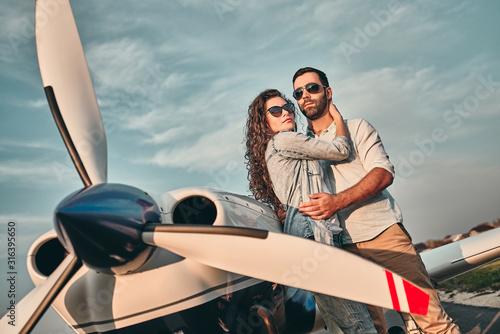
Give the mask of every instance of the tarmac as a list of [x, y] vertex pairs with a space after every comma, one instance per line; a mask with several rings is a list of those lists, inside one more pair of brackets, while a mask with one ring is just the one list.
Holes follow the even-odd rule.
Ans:
[[451, 291], [447, 291], [438, 289], [437, 291], [441, 301], [450, 303], [484, 307], [496, 308], [500, 308], [500, 291], [467, 292]]

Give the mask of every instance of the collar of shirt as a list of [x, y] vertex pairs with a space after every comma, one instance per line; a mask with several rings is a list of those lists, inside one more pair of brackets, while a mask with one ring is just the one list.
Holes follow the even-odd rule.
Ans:
[[329, 127], [322, 131], [320, 135], [319, 136], [314, 133], [310, 128], [307, 128], [306, 135], [310, 137], [320, 137], [324, 135], [329, 132], [337, 133], [336, 132], [336, 126], [334, 121], [333, 120]]

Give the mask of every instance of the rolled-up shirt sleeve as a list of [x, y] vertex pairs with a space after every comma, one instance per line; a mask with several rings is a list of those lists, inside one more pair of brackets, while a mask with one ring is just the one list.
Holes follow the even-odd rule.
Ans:
[[355, 134], [351, 134], [351, 136], [356, 137], [356, 140], [352, 139], [359, 158], [365, 170], [368, 172], [377, 167], [382, 168], [390, 172], [393, 177], [395, 177], [395, 172], [393, 164], [390, 162], [389, 157], [384, 148], [383, 144], [377, 131], [368, 121], [361, 119], [356, 130]]
[[277, 152], [279, 154], [286, 158], [296, 159], [311, 160], [323, 159], [324, 160], [340, 161], [345, 159], [349, 156], [351, 148], [349, 139], [344, 136], [337, 136], [331, 141], [322, 140], [318, 138], [309, 137], [300, 133], [289, 131], [284, 131], [277, 134], [273, 137], [272, 144]]

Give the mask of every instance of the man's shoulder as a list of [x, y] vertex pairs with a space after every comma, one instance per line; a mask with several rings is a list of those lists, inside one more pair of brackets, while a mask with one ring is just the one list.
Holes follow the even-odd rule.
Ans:
[[346, 122], [348, 126], [359, 126], [359, 124], [364, 123], [368, 123], [368, 121], [366, 119], [362, 118], [355, 118], [353, 119], [346, 119]]
[[370, 122], [363, 118], [356, 118], [354, 119], [350, 119], [346, 120], [346, 125], [350, 132], [352, 133], [356, 133], [360, 131], [374, 131], [375, 129], [371, 124]]

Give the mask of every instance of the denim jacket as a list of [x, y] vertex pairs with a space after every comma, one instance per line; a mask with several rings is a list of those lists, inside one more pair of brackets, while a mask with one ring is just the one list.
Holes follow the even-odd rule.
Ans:
[[339, 161], [348, 157], [350, 153], [350, 143], [347, 137], [337, 135], [331, 142], [309, 137], [297, 132], [289, 131], [282, 131], [277, 134], [269, 141], [266, 153], [266, 162], [275, 193], [287, 213], [284, 226], [284, 233], [306, 238], [314, 237], [316, 241], [333, 245], [333, 237], [342, 231], [339, 225], [336, 215], [327, 220], [315, 220], [299, 213], [299, 205], [310, 200], [309, 195], [321, 192], [331, 192], [323, 178], [323, 171], [317, 159]]

